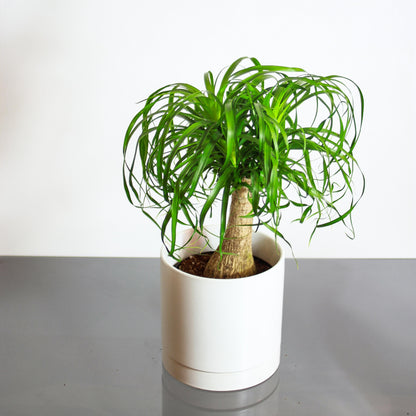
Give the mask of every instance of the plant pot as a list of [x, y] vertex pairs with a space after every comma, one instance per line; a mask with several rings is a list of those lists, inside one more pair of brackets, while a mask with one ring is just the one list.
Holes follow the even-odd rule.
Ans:
[[[235, 279], [214, 279], [195, 276], [181, 271], [174, 267], [175, 260], [167, 256], [166, 249], [161, 252], [161, 290], [163, 365], [170, 374], [181, 382], [201, 389], [217, 391], [229, 391], [247, 388], [258, 384], [272, 376], [279, 366], [280, 359], [284, 277], [284, 252], [274, 239], [261, 233], [253, 233], [253, 254], [272, 265], [271, 269], [258, 275]], [[196, 236], [179, 254], [181, 258], [201, 252], [206, 245], [206, 241]], [[191, 231], [182, 234], [180, 238], [186, 243], [190, 235]], [[219, 243], [214, 237], [210, 242], [210, 246], [215, 248]]]

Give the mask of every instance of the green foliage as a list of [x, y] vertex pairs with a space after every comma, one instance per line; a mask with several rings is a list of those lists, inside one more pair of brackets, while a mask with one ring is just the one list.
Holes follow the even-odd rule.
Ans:
[[354, 189], [353, 178], [355, 171], [361, 173], [353, 154], [360, 133], [364, 106], [362, 93], [356, 84], [344, 77], [311, 75], [298, 68], [262, 65], [254, 58], [239, 58], [215, 79], [210, 71], [204, 75], [205, 91], [185, 83], [168, 85], [156, 91], [143, 101], [140, 109], [131, 122], [125, 135], [123, 151], [124, 157], [123, 175], [125, 191], [130, 202], [141, 209], [160, 228], [163, 240], [166, 245], [168, 230], [171, 235], [168, 248], [171, 255], [175, 254], [177, 228], [179, 224], [187, 225], [199, 232], [204, 232], [204, 224], [216, 201], [221, 200], [220, 234], [225, 232], [229, 198], [234, 190], [242, 186], [249, 186], [255, 224], [264, 226], [283, 238], [278, 229], [282, 211], [292, 205], [299, 207], [299, 216], [296, 220], [302, 222], [311, 217], [315, 222], [314, 231], [341, 221], [353, 231], [350, 223], [351, 213], [364, 189], [364, 180], [360, 181], [359, 189]]

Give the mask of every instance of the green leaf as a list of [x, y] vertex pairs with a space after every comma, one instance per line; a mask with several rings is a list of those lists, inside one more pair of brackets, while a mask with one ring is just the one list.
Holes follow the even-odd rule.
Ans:
[[226, 126], [227, 138], [226, 136], [227, 150], [225, 164], [226, 166], [231, 160], [231, 164], [236, 168], [236, 142], [237, 140], [236, 135], [235, 114], [232, 102], [226, 102], [224, 108], [226, 120]]
[[176, 83], [160, 88], [139, 103], [140, 107], [128, 125], [123, 139], [123, 185], [128, 201], [138, 208], [160, 228], [162, 240], [173, 257], [178, 248], [177, 229], [179, 225], [188, 225], [198, 233], [203, 233], [205, 219], [216, 202], [221, 200], [220, 225], [220, 243], [224, 239], [228, 205], [231, 191], [241, 185], [242, 178], [251, 178], [250, 199], [256, 224], [265, 226], [282, 238], [279, 230], [281, 218], [295, 211], [285, 209], [293, 205], [299, 213], [290, 219], [303, 223], [311, 218], [316, 222], [311, 237], [319, 229], [341, 222], [354, 234], [350, 216], [365, 190], [365, 180], [356, 158], [356, 145], [361, 133], [364, 111], [364, 100], [362, 92], [354, 82], [343, 76], [323, 76], [310, 74], [297, 67], [274, 65], [263, 65], [255, 58], [240, 58], [215, 77], [210, 70], [204, 74], [204, 91], [187, 83]]

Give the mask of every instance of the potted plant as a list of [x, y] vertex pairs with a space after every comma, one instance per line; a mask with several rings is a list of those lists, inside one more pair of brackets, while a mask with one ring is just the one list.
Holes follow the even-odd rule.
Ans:
[[[359, 187], [353, 182], [354, 174], [360, 171], [353, 153], [360, 133], [363, 113], [363, 96], [357, 85], [346, 77], [310, 75], [301, 69], [261, 64], [256, 58], [239, 58], [215, 78], [211, 72], [206, 72], [204, 91], [185, 83], [172, 84], [157, 90], [144, 101], [128, 127], [124, 142], [124, 186], [128, 199], [159, 227], [164, 246], [161, 257], [162, 324], [163, 364], [171, 374], [187, 384], [210, 390], [236, 390], [257, 384], [272, 375], [279, 365], [283, 292], [284, 252], [276, 239], [285, 239], [279, 230], [282, 212], [292, 206], [300, 210], [296, 221], [314, 220], [314, 230], [341, 222], [351, 229], [351, 214], [364, 189], [364, 180]], [[178, 269], [177, 262], [193, 255], [191, 264], [202, 261], [198, 253], [212, 251], [204, 255], [199, 276]], [[218, 229], [211, 230], [206, 223], [218, 201]], [[255, 258], [260, 258], [272, 266], [269, 270], [256, 274]], [[275, 239], [252, 231], [262, 225], [274, 234]]]

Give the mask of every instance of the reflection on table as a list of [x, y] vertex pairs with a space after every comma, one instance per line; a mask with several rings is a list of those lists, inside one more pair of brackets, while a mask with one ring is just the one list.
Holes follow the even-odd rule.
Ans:
[[274, 373], [274, 375], [264, 382], [251, 388], [242, 390], [227, 392], [219, 392], [202, 390], [188, 386], [176, 380], [163, 368], [162, 379], [163, 390], [162, 397], [163, 416], [212, 416], [213, 412], [217, 416], [276, 416], [278, 411], [278, 398], [279, 370]]

